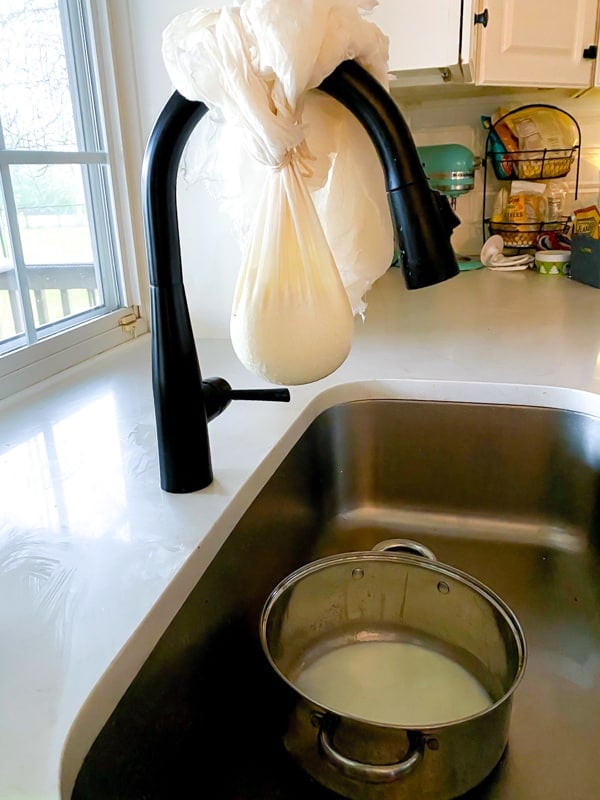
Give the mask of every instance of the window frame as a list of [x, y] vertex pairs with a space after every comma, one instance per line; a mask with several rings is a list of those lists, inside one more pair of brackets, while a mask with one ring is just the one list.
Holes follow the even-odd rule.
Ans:
[[[86, 65], [86, 80], [90, 81], [93, 73], [97, 79], [92, 85], [104, 124], [103, 131], [97, 128], [88, 108], [83, 103], [84, 126], [83, 137], [88, 149], [93, 136], [93, 150], [85, 155], [90, 158], [80, 159], [81, 151], [62, 153], [50, 151], [44, 154], [44, 163], [76, 163], [81, 160], [108, 164], [109, 170], [104, 186], [97, 187], [105, 196], [116, 249], [116, 259], [123, 296], [121, 305], [115, 310], [89, 320], [90, 311], [81, 315], [79, 324], [69, 326], [57, 324], [57, 332], [0, 356], [0, 400], [80, 362], [147, 332], [148, 284], [139, 199], [139, 175], [134, 175], [135, 184], [128, 181], [127, 164], [141, 164], [143, 146], [131, 47], [122, 46], [131, 36], [129, 22], [128, 0], [118, 0], [118, 14], [110, 0], [63, 0], [72, 24], [80, 25], [89, 42], [89, 56], [94, 62]], [[13, 150], [10, 156], [21, 163], [31, 163], [43, 159], [32, 151], [19, 155]], [[116, 43], [119, 53], [118, 71], [113, 44], [117, 29], [123, 39]], [[128, 129], [123, 129], [120, 109], [126, 101]], [[74, 48], [73, 35], [64, 38], [66, 48]], [[87, 17], [79, 12], [82, 6], [86, 7]], [[124, 55], [127, 51], [130, 64], [124, 63]], [[70, 18], [75, 12], [77, 19]]]

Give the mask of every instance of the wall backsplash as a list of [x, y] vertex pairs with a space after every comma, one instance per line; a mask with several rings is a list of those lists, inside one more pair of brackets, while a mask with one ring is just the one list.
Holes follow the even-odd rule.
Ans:
[[[574, 200], [576, 177], [575, 164], [566, 180], [570, 190], [570, 204], [567, 210], [598, 202], [600, 187], [600, 106], [598, 89], [578, 98], [571, 97], [566, 90], [536, 90], [524, 92], [477, 93], [474, 97], [468, 88], [462, 89], [464, 96], [442, 97], [443, 87], [415, 98], [415, 90], [392, 90], [406, 117], [418, 146], [445, 143], [458, 143], [469, 147], [476, 156], [484, 156], [486, 135], [481, 125], [480, 116], [489, 115], [500, 106], [513, 107], [530, 103], [540, 103], [556, 105], [571, 114], [581, 127], [581, 155], [578, 200]], [[474, 191], [457, 199], [457, 212], [462, 224], [454, 231], [453, 244], [457, 252], [474, 255], [478, 253], [482, 246], [483, 169], [477, 169]], [[495, 197], [502, 184], [495, 177], [492, 170], [488, 168], [486, 209], [488, 217]]]

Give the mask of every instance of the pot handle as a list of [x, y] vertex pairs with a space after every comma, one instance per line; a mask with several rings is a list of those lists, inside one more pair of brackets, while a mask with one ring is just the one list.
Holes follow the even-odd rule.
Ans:
[[401, 538], [395, 538], [382, 541], [375, 545], [372, 549], [374, 551], [390, 551], [403, 552], [425, 558], [432, 561], [437, 561], [437, 558], [431, 549], [415, 541]]
[[376, 784], [391, 783], [397, 780], [411, 771], [421, 759], [423, 749], [419, 746], [412, 746], [406, 757], [401, 761], [395, 763], [379, 765], [363, 763], [347, 757], [338, 752], [333, 745], [333, 739], [330, 733], [330, 726], [325, 718], [320, 725], [318, 738], [321, 751], [328, 762], [346, 777]]

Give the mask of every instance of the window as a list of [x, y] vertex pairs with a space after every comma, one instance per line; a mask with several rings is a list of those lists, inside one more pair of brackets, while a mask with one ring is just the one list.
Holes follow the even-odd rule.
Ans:
[[[113, 200], [111, 166], [101, 102], [89, 0], [2, 0], [0, 7], [0, 376], [31, 366], [84, 339], [99, 335], [99, 331], [118, 328], [118, 311], [126, 305]], [[38, 380], [55, 369], [37, 369]], [[103, 320], [100, 326], [89, 328], [89, 320]], [[69, 364], [59, 359], [59, 368]]]

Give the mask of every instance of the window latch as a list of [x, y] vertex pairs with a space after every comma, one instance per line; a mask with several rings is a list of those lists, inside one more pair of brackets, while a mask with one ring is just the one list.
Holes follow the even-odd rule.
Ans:
[[140, 318], [139, 307], [133, 306], [130, 312], [119, 318], [118, 323], [122, 330], [130, 335], [135, 336], [135, 326], [139, 318]]

